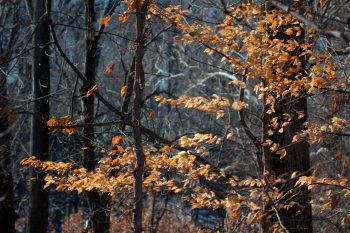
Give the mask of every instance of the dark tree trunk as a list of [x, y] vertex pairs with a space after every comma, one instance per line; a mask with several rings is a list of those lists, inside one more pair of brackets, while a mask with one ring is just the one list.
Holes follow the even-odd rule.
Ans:
[[[15, 232], [15, 213], [13, 203], [13, 181], [11, 169], [12, 162], [11, 159], [10, 143], [9, 122], [9, 108], [7, 100], [7, 95], [6, 76], [0, 72], [0, 138], [0, 232], [13, 233]], [[7, 70], [7, 67], [2, 67], [1, 66], [2, 70]]]
[[[13, 188], [12, 165], [10, 140], [11, 136], [10, 131], [10, 111], [8, 103], [7, 78], [7, 74], [9, 66], [9, 62], [5, 62], [1, 65], [0, 80], [0, 231], [11, 233], [15, 233], [15, 222], [16, 218], [14, 205], [13, 201], [14, 197], [13, 192]], [[8, 39], [8, 43], [3, 43], [0, 46], [0, 61], [9, 61], [14, 51], [12, 51], [16, 40], [18, 37], [19, 24], [17, 24], [12, 28]], [[3, 0], [0, 4], [5, 4], [5, 9], [1, 14], [7, 14], [14, 10], [11, 15], [11, 18], [6, 18], [12, 24], [18, 20], [20, 9], [20, 1], [14, 1], [12, 6], [7, 7]]]
[[[276, 109], [276, 113], [272, 115], [265, 114], [264, 121], [264, 135], [267, 135], [268, 126], [272, 117], [278, 117], [279, 119], [283, 119], [283, 113], [288, 113], [293, 116], [292, 123], [286, 127], [283, 134], [277, 133], [269, 137], [265, 137], [265, 142], [268, 138], [282, 147], [286, 146], [287, 156], [281, 159], [280, 160], [280, 155], [271, 152], [269, 147], [264, 148], [265, 170], [275, 177], [283, 176], [288, 182], [276, 185], [281, 191], [288, 192], [289, 190], [293, 190], [290, 194], [285, 196], [284, 200], [280, 201], [289, 200], [285, 204], [292, 202], [298, 203], [288, 210], [281, 210], [279, 218], [282, 223], [290, 233], [295, 232], [312, 232], [312, 215], [310, 202], [310, 195], [306, 188], [295, 188], [295, 180], [288, 180], [293, 172], [296, 171], [305, 175], [309, 175], [310, 163], [309, 150], [309, 146], [307, 142], [303, 141], [293, 144], [292, 143], [293, 136], [296, 132], [300, 132], [303, 128], [303, 124], [306, 120], [306, 116], [299, 120], [296, 111], [304, 112], [307, 115], [307, 103], [305, 98], [289, 106], [282, 109]], [[290, 109], [290, 111], [286, 111], [283, 109]], [[294, 100], [291, 97], [289, 101]], [[272, 219], [277, 220], [277, 218]]]
[[[275, 152], [271, 152], [269, 146], [264, 147], [264, 170], [268, 172], [270, 176], [283, 178], [287, 181], [275, 185], [279, 190], [288, 193], [280, 202], [286, 204], [293, 202], [297, 203], [287, 210], [282, 208], [278, 211], [272, 207], [272, 202], [266, 206], [266, 210], [273, 214], [272, 221], [263, 226], [265, 232], [269, 232], [271, 227], [271, 223], [279, 221], [286, 229], [290, 233], [309, 233], [313, 231], [312, 222], [312, 211], [310, 201], [310, 193], [305, 187], [299, 188], [295, 188], [296, 179], [290, 179], [292, 173], [297, 172], [298, 174], [309, 175], [310, 164], [309, 145], [307, 141], [301, 141], [296, 143], [292, 143], [294, 135], [304, 129], [303, 125], [307, 119], [307, 98], [301, 98], [297, 99], [297, 97], [288, 96], [276, 99], [275, 113], [271, 114], [266, 113], [268, 107], [264, 106], [263, 133], [263, 141], [270, 140], [274, 143], [279, 144], [279, 148], [286, 148], [287, 155], [283, 158]], [[268, 136], [268, 130], [273, 130], [270, 126], [272, 118], [276, 117], [279, 123], [285, 122], [285, 113], [291, 116], [291, 123], [285, 127], [283, 134], [274, 129], [274, 135]], [[274, 38], [289, 40], [294, 40], [303, 43], [304, 41], [302, 37], [287, 36], [282, 33], [278, 33]], [[301, 72], [305, 74], [306, 64], [305, 56], [300, 58], [302, 63], [302, 68]], [[289, 51], [293, 55], [298, 55], [299, 50]], [[292, 6], [292, 1], [287, 0], [283, 2]], [[300, 119], [299, 112], [302, 112], [306, 115]], [[294, 80], [296, 74], [288, 78]]]
[[[98, 66], [97, 49], [98, 40], [94, 31], [94, 22], [96, 21], [94, 9], [94, 0], [86, 0], [86, 26], [88, 29], [86, 37], [86, 53], [85, 74], [88, 82], [83, 83], [81, 90], [83, 97], [83, 109], [84, 123], [94, 123], [95, 103], [95, 99], [93, 94], [86, 97], [86, 93], [93, 88], [96, 82], [95, 77], [95, 72]], [[94, 233], [109, 233], [110, 215], [110, 211], [107, 209], [110, 202], [110, 197], [106, 194], [100, 194], [95, 191], [89, 191], [87, 194], [91, 215], [91, 219], [92, 229]], [[86, 126], [84, 129], [84, 145], [87, 149], [83, 151], [84, 165], [89, 171], [93, 171], [96, 165], [96, 160], [93, 145], [95, 139], [94, 134], [94, 127], [90, 126]]]
[[134, 206], [133, 225], [135, 233], [141, 233], [142, 229], [143, 197], [143, 178], [145, 158], [142, 145], [142, 135], [140, 126], [141, 122], [142, 98], [145, 82], [145, 76], [142, 63], [143, 57], [144, 42], [146, 38], [144, 33], [145, 25], [145, 17], [149, 1], [145, 0], [141, 5], [141, 1], [136, 1], [136, 13], [137, 35], [136, 43], [135, 66], [134, 93], [133, 111], [133, 115], [132, 120], [139, 123], [133, 126], [133, 133], [135, 146], [136, 156], [136, 165], [134, 171]]
[[[94, 102], [94, 95], [86, 96], [87, 92], [92, 89], [95, 84], [95, 68], [96, 64], [95, 55], [96, 51], [94, 50], [95, 38], [93, 30], [94, 30], [93, 24], [95, 19], [94, 10], [94, 0], [86, 0], [86, 25], [88, 29], [86, 37], [86, 50], [85, 73], [88, 82], [84, 82], [81, 89], [83, 102], [83, 109], [84, 123], [94, 123], [94, 109], [95, 111]], [[84, 150], [84, 166], [89, 170], [93, 170], [95, 166], [94, 153], [92, 145], [94, 142], [94, 128], [89, 126], [84, 127], [84, 144], [88, 149]]]
[[[33, 108], [34, 116], [32, 117], [31, 134], [31, 154], [36, 156], [39, 160], [47, 160], [49, 157], [49, 132], [46, 126], [46, 122], [49, 116], [49, 100], [48, 96], [50, 91], [50, 73], [49, 56], [48, 58], [49, 50], [50, 32], [48, 22], [45, 17], [46, 11], [46, 1], [39, 0], [35, 0], [32, 2], [33, 12], [33, 22], [36, 26], [34, 29], [33, 40], [33, 44], [35, 47], [33, 55], [32, 93], [34, 101]], [[28, 233], [46, 233], [48, 224], [48, 200], [49, 192], [47, 189], [43, 190], [45, 177], [44, 173], [36, 173], [31, 169], [31, 177], [35, 177], [36, 179], [30, 182], [30, 203], [28, 221]]]

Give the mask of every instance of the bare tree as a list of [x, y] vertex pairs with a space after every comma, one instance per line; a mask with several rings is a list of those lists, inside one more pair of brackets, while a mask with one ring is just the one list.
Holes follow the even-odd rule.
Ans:
[[[10, 141], [11, 137], [10, 128], [10, 110], [8, 102], [7, 78], [10, 62], [8, 62], [13, 54], [16, 39], [18, 38], [17, 33], [20, 25], [16, 23], [16, 19], [19, 15], [19, 1], [9, 2], [1, 1], [4, 10], [1, 13], [1, 23], [2, 27], [0, 39], [0, 60], [5, 62], [0, 65], [0, 140], [0, 220], [0, 227], [4, 232], [15, 233], [15, 209], [13, 201], [13, 186], [12, 167], [13, 161], [11, 158], [11, 148]], [[13, 26], [8, 30], [6, 30], [6, 21], [4, 20], [10, 21]]]
[[[87, 96], [87, 92], [92, 89], [96, 82], [95, 78], [96, 64], [97, 60], [95, 59], [96, 55], [96, 45], [94, 31], [94, 24], [96, 20], [94, 7], [95, 1], [93, 0], [87, 0], [85, 3], [85, 19], [87, 31], [86, 32], [86, 48], [85, 75], [88, 82], [84, 82], [81, 88], [82, 98], [82, 108], [84, 123], [86, 124], [93, 123], [94, 121], [95, 106], [94, 95]], [[100, 199], [99, 193], [90, 190], [87, 194], [91, 216], [91, 221], [93, 232], [99, 232], [104, 233], [107, 228], [108, 231], [109, 225], [108, 216], [105, 216], [105, 211], [100, 209], [101, 208], [99, 199]], [[95, 167], [95, 155], [93, 146], [94, 140], [94, 127], [90, 126], [86, 126], [84, 129], [84, 145], [87, 149], [83, 151], [84, 165], [89, 171], [93, 171]]]
[[[95, 137], [94, 135], [95, 131], [93, 126], [89, 125], [94, 122], [95, 110], [95, 95], [88, 95], [89, 90], [92, 90], [96, 84], [96, 79], [95, 75], [97, 71], [100, 55], [98, 51], [98, 46], [101, 35], [106, 25], [102, 24], [96, 33], [95, 27], [96, 23], [95, 2], [94, 0], [85, 0], [85, 14], [86, 36], [86, 40], [85, 75], [86, 79], [81, 87], [82, 99], [82, 108], [84, 123], [88, 125], [84, 127], [84, 145], [87, 149], [83, 151], [84, 165], [89, 171], [93, 171], [96, 165], [96, 160], [93, 145], [95, 141]], [[100, 233], [106, 233], [109, 231], [110, 213], [109, 207], [110, 202], [110, 198], [108, 194], [101, 194], [96, 191], [91, 191], [87, 193], [91, 216], [91, 220], [93, 232]], [[110, 17], [114, 12], [120, 1], [116, 0], [113, 5], [111, 0], [109, 1], [103, 14], [104, 17]]]
[[[46, 15], [46, 7], [50, 7], [50, 1], [44, 1], [36, 0], [32, 2], [32, 15], [33, 23], [35, 26], [33, 34], [33, 46], [35, 47], [33, 51], [32, 80], [33, 109], [34, 115], [32, 116], [31, 135], [31, 153], [42, 160], [47, 160], [49, 157], [49, 132], [46, 126], [46, 122], [49, 116], [49, 101], [48, 97], [50, 92], [50, 70], [49, 53], [50, 31]], [[48, 225], [48, 202], [49, 192], [47, 189], [43, 189], [45, 174], [41, 173], [35, 173], [32, 169], [31, 177], [36, 178], [30, 182], [30, 203], [28, 219], [28, 233], [46, 233]]]

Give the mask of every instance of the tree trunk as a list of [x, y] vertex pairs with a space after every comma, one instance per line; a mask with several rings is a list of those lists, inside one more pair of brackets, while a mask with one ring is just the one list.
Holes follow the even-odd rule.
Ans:
[[[293, 117], [292, 122], [289, 126], [285, 127], [284, 133], [281, 134], [277, 133], [269, 137], [265, 136], [264, 141], [268, 139], [280, 145], [280, 147], [286, 147], [287, 154], [285, 158], [280, 159], [280, 155], [271, 152], [268, 146], [264, 148], [265, 171], [268, 171], [271, 176], [278, 177], [283, 176], [284, 179], [288, 180], [286, 183], [275, 185], [281, 191], [288, 192], [289, 190], [293, 190], [290, 194], [285, 196], [284, 200], [288, 200], [287, 204], [293, 201], [297, 204], [288, 210], [281, 210], [282, 216], [278, 216], [286, 229], [290, 232], [312, 232], [312, 215], [310, 202], [310, 195], [306, 188], [295, 188], [295, 180], [289, 180], [293, 172], [296, 171], [305, 175], [309, 175], [310, 164], [309, 149], [308, 142], [304, 141], [292, 144], [292, 139], [296, 132], [300, 132], [303, 128], [303, 124], [306, 120], [306, 116], [299, 120], [296, 111], [304, 112], [307, 115], [307, 103], [306, 99], [302, 99], [294, 104], [279, 110], [276, 109], [276, 113], [272, 115], [265, 114], [264, 121], [264, 135], [267, 135], [271, 118], [276, 117], [283, 120], [283, 113], [289, 113]], [[283, 109], [290, 109], [290, 111], [286, 111]], [[291, 97], [289, 101], [294, 100]]]
[[142, 98], [145, 82], [145, 78], [142, 61], [143, 57], [143, 50], [145, 38], [144, 29], [145, 17], [149, 1], [145, 0], [141, 5], [141, 1], [136, 1], [136, 14], [137, 34], [136, 43], [135, 66], [134, 94], [133, 113], [133, 121], [138, 123], [133, 126], [133, 132], [135, 144], [136, 160], [136, 165], [134, 171], [134, 206], [133, 225], [135, 233], [141, 233], [142, 229], [143, 197], [143, 176], [144, 170], [145, 156], [143, 151], [142, 140], [142, 135], [140, 126], [141, 122]]
[[[307, 119], [307, 98], [300, 98], [289, 96], [282, 98], [276, 99], [275, 113], [271, 114], [266, 113], [269, 108], [266, 106], [264, 107], [263, 130], [263, 141], [270, 140], [274, 143], [279, 144], [279, 148], [286, 148], [287, 155], [283, 158], [278, 154], [270, 150], [269, 146], [265, 147], [263, 151], [264, 155], [264, 170], [269, 174], [268, 176], [276, 178], [281, 177], [287, 181], [274, 185], [280, 191], [288, 193], [279, 203], [289, 204], [293, 201], [295, 205], [287, 210], [283, 208], [279, 211], [272, 207], [272, 202], [266, 206], [266, 210], [274, 215], [270, 221], [263, 226], [265, 232], [271, 232], [271, 223], [279, 221], [289, 233], [308, 233], [313, 231], [312, 222], [312, 211], [310, 201], [310, 193], [305, 187], [299, 188], [295, 188], [296, 179], [290, 179], [292, 173], [297, 172], [298, 174], [309, 175], [310, 163], [309, 146], [308, 142], [304, 140], [296, 143], [292, 142], [294, 135], [304, 129], [303, 125]], [[285, 122], [285, 114], [289, 114], [291, 118], [290, 124], [284, 128], [284, 133], [277, 132], [270, 126], [272, 118], [276, 117], [279, 123]], [[304, 40], [299, 37], [287, 36], [282, 33], [277, 33], [274, 38], [289, 40], [295, 40], [302, 44]], [[305, 74], [306, 60], [301, 56], [302, 68], [301, 72]], [[301, 52], [297, 50], [289, 52], [293, 55], [297, 55]], [[292, 7], [293, 1], [285, 0], [285, 3]], [[275, 134], [268, 136], [268, 130], [273, 130]], [[306, 116], [300, 118], [299, 115], [302, 111]], [[288, 79], [295, 79], [294, 75]]]
[[[13, 185], [12, 168], [13, 162], [11, 158], [11, 150], [10, 141], [11, 137], [10, 128], [10, 111], [8, 103], [7, 78], [7, 74], [9, 66], [9, 62], [5, 62], [1, 65], [0, 80], [0, 221], [0, 229], [4, 232], [15, 233], [15, 224], [16, 216], [13, 201], [14, 197], [13, 190]], [[8, 43], [3, 43], [0, 47], [0, 61], [9, 61], [14, 51], [12, 51], [16, 40], [18, 37], [19, 24], [17, 24], [11, 28], [11, 32], [8, 39]], [[15, 8], [15, 12], [10, 16], [12, 17], [6, 19], [12, 23], [18, 19], [20, 12], [20, 1], [14, 1], [12, 6], [5, 7], [5, 10], [1, 13], [6, 14]], [[4, 1], [1, 1], [1, 4], [5, 4]]]
[[[94, 123], [95, 103], [93, 94], [86, 97], [86, 93], [93, 88], [96, 82], [95, 77], [95, 72], [98, 66], [97, 49], [97, 44], [98, 42], [94, 30], [94, 22], [96, 21], [94, 7], [94, 0], [86, 0], [86, 25], [87, 29], [86, 42], [86, 53], [85, 74], [88, 82], [83, 83], [81, 90], [83, 97], [83, 108], [84, 124]], [[110, 201], [108, 194], [104, 194], [100, 195], [97, 191], [89, 191], [87, 194], [91, 215], [92, 229], [94, 233], [109, 233], [109, 223], [110, 213], [107, 208]], [[96, 165], [96, 160], [93, 145], [95, 139], [94, 134], [94, 126], [86, 126], [84, 129], [84, 145], [87, 149], [83, 151], [84, 165], [88, 171], [93, 171]]]
[[[1, 231], [11, 233], [15, 233], [15, 213], [13, 203], [13, 181], [11, 169], [12, 162], [11, 160], [10, 141], [9, 124], [9, 108], [7, 100], [7, 91], [6, 76], [0, 72], [0, 138], [0, 227]], [[7, 66], [5, 67], [1, 67], [3, 71], [7, 70]], [[0, 56], [5, 58], [4, 60], [9, 58], [6, 56]]]
[[[36, 156], [39, 160], [47, 160], [49, 157], [49, 132], [46, 126], [46, 122], [49, 116], [49, 101], [48, 97], [50, 89], [50, 73], [49, 56], [48, 58], [49, 50], [50, 32], [48, 23], [45, 16], [46, 10], [46, 1], [39, 0], [35, 0], [32, 2], [33, 10], [33, 23], [36, 25], [33, 37], [33, 44], [35, 47], [33, 57], [33, 64], [32, 68], [33, 72], [33, 80], [32, 87], [34, 103], [33, 110], [34, 114], [32, 118], [31, 133], [31, 154]], [[33, 168], [31, 171], [31, 177], [35, 176], [36, 180], [30, 182], [30, 202], [27, 233], [46, 233], [48, 224], [48, 201], [49, 191], [43, 189], [45, 176], [44, 173], [34, 173]]]

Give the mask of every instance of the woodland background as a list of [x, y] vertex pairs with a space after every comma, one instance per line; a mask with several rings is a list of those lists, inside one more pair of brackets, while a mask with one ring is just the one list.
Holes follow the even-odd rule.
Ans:
[[[58, 232], [236, 232], [350, 232], [349, 192], [350, 188], [349, 120], [350, 92], [348, 85], [349, 65], [350, 3], [345, 0], [272, 1], [207, 0], [122, 1], [118, 0], [25, 0], [0, 0], [0, 228], [0, 232]], [[213, 45], [208, 34], [219, 31], [217, 27], [242, 3], [268, 11], [297, 12], [293, 17], [315, 31], [312, 50], [316, 55], [323, 53], [329, 56], [340, 85], [321, 86], [301, 96], [306, 105], [302, 110], [307, 117], [294, 131], [302, 131], [304, 122], [312, 122], [308, 132], [310, 145], [296, 143], [296, 148], [304, 148], [302, 153], [297, 149], [287, 154], [289, 161], [310, 160], [305, 168], [284, 170], [289, 176], [294, 174], [330, 178], [323, 183], [317, 180], [304, 180], [312, 192], [300, 189], [307, 201], [312, 200], [312, 218], [309, 212], [306, 229], [290, 227], [287, 218], [299, 211], [281, 212], [287, 220], [280, 219], [278, 201], [266, 203], [263, 194], [251, 195], [259, 179], [265, 178], [263, 152], [265, 103], [253, 89], [260, 80], [252, 78], [245, 85], [245, 72], [236, 70], [231, 63], [222, 58], [231, 51], [220, 51], [220, 43]], [[109, 156], [116, 159], [115, 151], [127, 150], [134, 147], [137, 161], [130, 160], [130, 164], [138, 164], [137, 169], [124, 171], [135, 177], [134, 188], [117, 189], [113, 194], [88, 187], [56, 190], [54, 185], [44, 190], [46, 170], [36, 161], [25, 164], [38, 165], [38, 169], [20, 165], [20, 161], [33, 155], [41, 160], [71, 162], [77, 168], [84, 167], [90, 172], [97, 171], [98, 161]], [[141, 186], [142, 180], [154, 173], [150, 170], [138, 170], [143, 163], [141, 148], [153, 153], [176, 154], [182, 151], [197, 154], [195, 168], [199, 176], [190, 181], [187, 189], [166, 188], [159, 189]], [[194, 202], [184, 200], [189, 193], [209, 193], [222, 201], [233, 193], [237, 184], [227, 184], [227, 180], [207, 179], [206, 168], [235, 176], [242, 196], [251, 196], [255, 200], [242, 199], [242, 206], [221, 206], [213, 208], [210, 197], [205, 204], [194, 207]], [[209, 100], [224, 98], [230, 102], [242, 100], [250, 105], [222, 111], [217, 102], [201, 108], [201, 98], [179, 104], [167, 104], [158, 96], [177, 100], [180, 96], [203, 97]], [[174, 6], [187, 11], [166, 21], [160, 13], [152, 12], [147, 4], [155, 4], [161, 11]], [[195, 35], [186, 32], [181, 23], [190, 25], [196, 23], [209, 28], [207, 33]], [[175, 170], [163, 171], [162, 175], [180, 184], [186, 175]], [[241, 25], [248, 32], [256, 26], [234, 16], [233, 26]], [[264, 226], [265, 217], [269, 215], [278, 226]], [[287, 130], [277, 135], [277, 141], [285, 136]], [[273, 181], [271, 186], [284, 189]], [[53, 173], [58, 164], [51, 164]], [[183, 142], [197, 136], [191, 143]], [[294, 203], [305, 203], [296, 198]], [[178, 10], [174, 8], [167, 16]], [[293, 102], [301, 100], [294, 96]], [[139, 196], [144, 202], [136, 201]], [[180, 24], [175, 17], [181, 17]], [[187, 42], [192, 35], [192, 43]], [[137, 187], [138, 177], [141, 181]]]

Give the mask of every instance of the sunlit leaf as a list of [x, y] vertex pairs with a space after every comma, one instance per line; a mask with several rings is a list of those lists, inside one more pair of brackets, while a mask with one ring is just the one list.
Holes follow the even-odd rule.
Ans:
[[105, 16], [105, 17], [101, 19], [100, 23], [106, 27], [108, 24], [111, 18], [111, 16], [107, 15], [109, 16]]
[[128, 86], [126, 85], [121, 88], [121, 92], [120, 92], [122, 97], [126, 97], [125, 96], [127, 92], [128, 88]]

